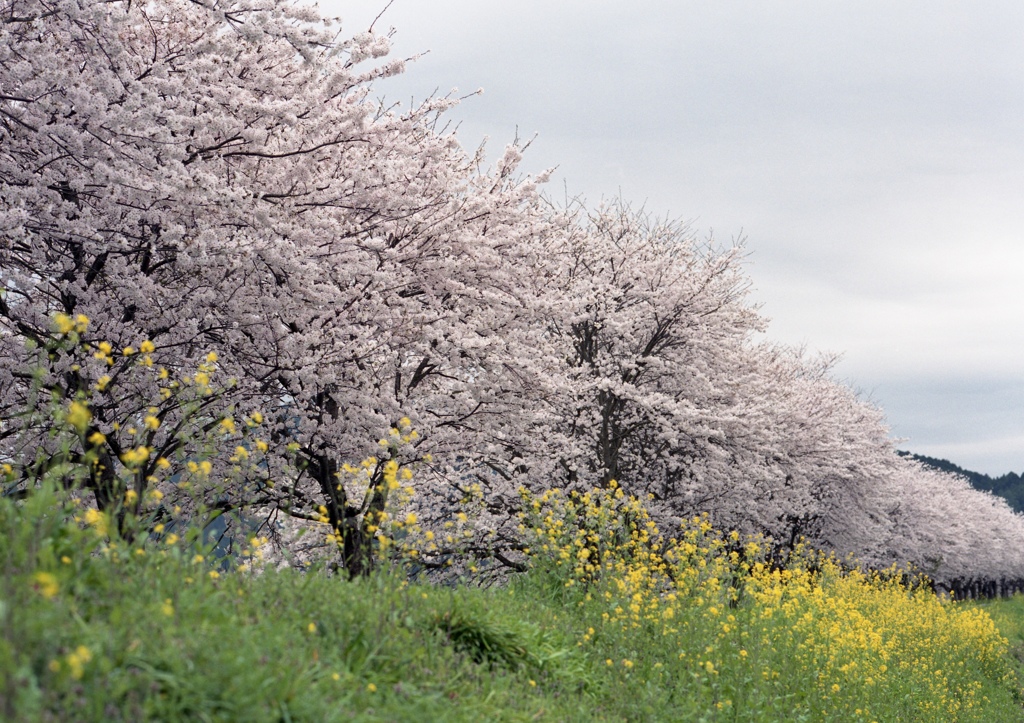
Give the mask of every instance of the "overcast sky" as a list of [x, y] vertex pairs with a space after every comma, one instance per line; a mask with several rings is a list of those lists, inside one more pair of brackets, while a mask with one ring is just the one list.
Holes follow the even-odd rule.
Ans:
[[[394, 54], [403, 57], [429, 50], [400, 77], [378, 85], [378, 93], [399, 102], [433, 93], [486, 91], [454, 111], [463, 145], [473, 148], [487, 135], [494, 154], [515, 136], [537, 137], [523, 164], [529, 172], [559, 166], [547, 192], [557, 198], [580, 195], [592, 203], [617, 194], [657, 214], [686, 219], [700, 235], [746, 239], [754, 299], [771, 320], [771, 338], [844, 355], [835, 373], [883, 408], [900, 446], [994, 475], [1024, 468], [1024, 2], [727, 2], [559, 0], [395, 0], [374, 30], [395, 29]], [[323, 14], [342, 17], [347, 34], [366, 30], [387, 0], [323, 0]]]

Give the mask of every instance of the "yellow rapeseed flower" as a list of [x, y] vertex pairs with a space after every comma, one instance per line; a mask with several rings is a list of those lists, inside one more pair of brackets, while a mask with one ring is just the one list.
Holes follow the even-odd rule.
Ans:
[[129, 467], [136, 467], [142, 464], [148, 460], [151, 453], [150, 449], [143, 445], [127, 451], [122, 454], [120, 458], [123, 463]]
[[93, 508], [86, 510], [83, 516], [84, 521], [94, 529], [98, 535], [105, 536], [109, 528], [109, 520], [105, 514]]
[[66, 419], [68, 423], [77, 430], [80, 434], [84, 433], [88, 425], [92, 418], [92, 414], [85, 403], [77, 401], [73, 401], [70, 406]]
[[75, 330], [75, 324], [71, 317], [63, 313], [59, 313], [54, 316], [54, 323], [59, 333], [66, 335]]
[[72, 652], [66, 656], [66, 661], [71, 673], [72, 679], [79, 680], [84, 676], [84, 665], [92, 660], [92, 656], [91, 652], [86, 646], [80, 645]]
[[33, 574], [33, 586], [39, 594], [48, 599], [51, 599], [57, 595], [59, 591], [59, 584], [57, 579], [52, 573], [40, 571]]

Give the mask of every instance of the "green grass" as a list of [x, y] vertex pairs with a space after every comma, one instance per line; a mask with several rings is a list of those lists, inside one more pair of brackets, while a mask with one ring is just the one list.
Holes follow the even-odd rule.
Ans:
[[[19, 510], [0, 500], [0, 565], [0, 715], [14, 721], [486, 721], [683, 720], [692, 721], [937, 720], [921, 712], [923, 690], [892, 661], [888, 681], [863, 700], [865, 715], [850, 714], [860, 700], [821, 694], [820, 670], [802, 656], [792, 620], [763, 618], [761, 608], [749, 599], [709, 616], [707, 602], [677, 605], [676, 634], [666, 636], [662, 625], [625, 626], [606, 622], [607, 612], [625, 601], [598, 594], [604, 587], [569, 586], [555, 570], [537, 570], [494, 588], [416, 584], [387, 571], [355, 583], [317, 571], [218, 572], [215, 576], [183, 541], [173, 545], [151, 541], [142, 556], [124, 547], [107, 551], [93, 529], [64, 524], [41, 493]], [[1009, 662], [961, 667], [948, 654], [941, 664], [979, 684], [979, 707], [963, 712], [959, 720], [1024, 721]], [[1018, 650], [1024, 649], [1024, 600], [985, 605]], [[733, 616], [732, 633], [721, 633], [727, 615]], [[713, 675], [705, 667], [712, 657], [717, 663]], [[859, 690], [854, 672], [848, 690]]]
[[[510, 592], [403, 585], [397, 576], [382, 575], [352, 583], [315, 573], [269, 572], [259, 577], [233, 573], [211, 580], [200, 567], [170, 558], [153, 563], [131, 565], [131, 575], [109, 574], [104, 582], [48, 599], [5, 588], [3, 667], [10, 714], [17, 719], [88, 720], [529, 720], [538, 714], [560, 718], [577, 716], [578, 688], [587, 685], [587, 667], [563, 628], [546, 628], [529, 621], [550, 619], [554, 613], [538, 601]], [[66, 660], [81, 645], [92, 653], [80, 679], [73, 678]], [[57, 673], [50, 669], [52, 660], [62, 664]]]
[[[992, 618], [1000, 632], [1008, 640], [1008, 657], [1014, 668], [1018, 682], [1020, 697], [1024, 701], [1024, 595], [1017, 594], [1012, 597], [999, 599], [974, 601], [962, 603], [983, 610]], [[1024, 720], [1023, 712], [1014, 720]]]

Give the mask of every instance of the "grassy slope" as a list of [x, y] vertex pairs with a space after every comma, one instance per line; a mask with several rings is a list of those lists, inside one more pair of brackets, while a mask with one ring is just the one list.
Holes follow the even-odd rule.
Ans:
[[[688, 535], [706, 550], [676, 570], [677, 592], [642, 585], [655, 579], [655, 556], [622, 557], [608, 577], [586, 585], [557, 560], [587, 558], [548, 554], [549, 567], [516, 578], [502, 588], [420, 586], [386, 573], [352, 583], [317, 572], [269, 571], [262, 575], [216, 570], [174, 535], [110, 549], [97, 520], [85, 525], [69, 524], [53, 498], [37, 492], [20, 507], [0, 499], [0, 718], [5, 720], [372, 721], [682, 720], [761, 721], [1023, 720], [1014, 666], [988, 616], [969, 604], [941, 605], [928, 593], [832, 573], [811, 577], [796, 568], [768, 575], [747, 594], [737, 596], [726, 575], [736, 569], [723, 548], [694, 532]], [[986, 605], [1018, 650], [1024, 646], [1024, 600]]]
[[[169, 558], [157, 564], [135, 565], [131, 576], [98, 576], [79, 570], [79, 583], [48, 599], [37, 591], [5, 587], [3, 668], [8, 714], [23, 720], [471, 720], [475, 721], [564, 720], [849, 720], [839, 709], [821, 716], [810, 696], [814, 671], [786, 666], [787, 651], [760, 651], [750, 642], [751, 655], [770, 656], [779, 676], [765, 678], [740, 665], [713, 682], [694, 676], [677, 652], [699, 656], [709, 639], [667, 639], [646, 632], [597, 634], [579, 646], [601, 607], [567, 595], [539, 574], [501, 589], [441, 588], [405, 584], [388, 575], [351, 584], [317, 574], [269, 573], [261, 578], [229, 573], [212, 580], [200, 566]], [[988, 704], [963, 719], [1011, 721], [1023, 718], [1005, 682], [984, 680]], [[896, 699], [871, 701], [878, 720], [917, 718]], [[77, 681], [69, 658], [83, 644], [91, 655]], [[1018, 644], [1024, 626], [1016, 614]], [[908, 694], [895, 685], [891, 694]]]
[[[597, 718], [615, 678], [578, 651], [571, 621], [519, 585], [502, 590], [409, 586], [388, 575], [349, 584], [317, 574], [269, 573], [260, 578], [231, 573], [212, 580], [201, 570], [173, 562], [148, 568], [156, 574], [109, 580], [49, 600], [25, 598], [17, 610], [7, 609], [7, 631], [15, 646], [4, 651], [8, 666], [21, 659], [13, 692], [16, 718], [35, 719], [52, 710], [56, 719], [133, 720], [564, 720]], [[77, 681], [67, 659], [83, 644], [91, 653]], [[62, 671], [51, 671], [52, 660], [61, 664]], [[625, 713], [632, 705], [614, 706]]]
[[[1024, 685], [1024, 595], [1017, 594], [1011, 598], [989, 600], [973, 601], [965, 604], [975, 606], [985, 611], [995, 622], [1000, 632], [1009, 642], [1008, 655], [1016, 672], [1019, 687]], [[1019, 712], [1017, 718], [1007, 719], [1024, 721], [1024, 712]], [[1024, 697], [1024, 688], [1021, 688], [1021, 696]]]

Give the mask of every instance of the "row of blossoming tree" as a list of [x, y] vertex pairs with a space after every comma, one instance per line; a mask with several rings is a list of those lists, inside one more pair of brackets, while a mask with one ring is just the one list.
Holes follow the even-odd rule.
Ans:
[[[433, 98], [407, 109], [374, 101], [374, 85], [401, 71], [403, 62], [387, 59], [388, 37], [368, 32], [342, 40], [341, 26], [308, 8], [272, 0], [101, 2], [90, 0], [0, 0], [0, 457], [11, 466], [4, 494], [29, 494], [34, 481], [84, 461], [89, 473], [66, 481], [131, 534], [130, 523], [152, 530], [168, 515], [245, 513], [251, 523], [279, 533], [286, 518], [329, 531], [350, 574], [368, 571], [379, 525], [398, 501], [423, 528], [441, 530], [467, 501], [476, 505], [475, 531], [458, 537], [462, 550], [486, 550], [516, 566], [518, 489], [581, 489], [618, 482], [664, 522], [706, 511], [722, 526], [767, 534], [783, 547], [802, 537], [873, 564], [913, 562], [940, 578], [1024, 578], [1024, 524], [1006, 506], [951, 477], [927, 471], [895, 455], [880, 413], [829, 377], [829, 363], [759, 339], [766, 322], [747, 301], [741, 248], [720, 246], [616, 202], [594, 209], [556, 207], [537, 191], [545, 176], [522, 177], [517, 142], [489, 167], [482, 150], [467, 153], [444, 123], [453, 98]], [[425, 564], [439, 564], [452, 550], [440, 535]]]

